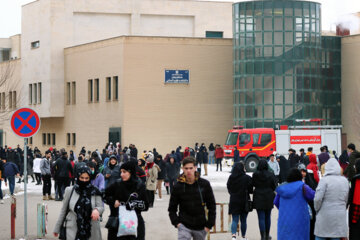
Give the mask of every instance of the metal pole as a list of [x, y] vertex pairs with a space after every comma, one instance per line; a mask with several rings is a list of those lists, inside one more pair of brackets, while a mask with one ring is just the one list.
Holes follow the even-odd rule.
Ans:
[[24, 238], [27, 239], [27, 233], [28, 235], [27, 228], [27, 182], [28, 178], [27, 173], [27, 138], [24, 138]]

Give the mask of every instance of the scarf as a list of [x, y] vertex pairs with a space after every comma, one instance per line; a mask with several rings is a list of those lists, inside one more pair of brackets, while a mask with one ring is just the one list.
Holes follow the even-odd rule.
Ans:
[[79, 194], [79, 198], [75, 206], [75, 212], [77, 217], [76, 221], [77, 225], [77, 231], [76, 235], [75, 240], [88, 240], [91, 236], [91, 219], [92, 211], [91, 196], [96, 195], [101, 195], [100, 191], [89, 182], [83, 182], [77, 179], [77, 183], [74, 186], [74, 190]]
[[152, 163], [147, 163], [146, 168], [147, 170], [152, 168], [154, 166], [154, 162], [150, 162]]
[[354, 205], [353, 209], [353, 213], [352, 220], [351, 218], [352, 223], [357, 223], [359, 221], [360, 217], [360, 179], [357, 179], [355, 182], [355, 187], [353, 197], [353, 205]]

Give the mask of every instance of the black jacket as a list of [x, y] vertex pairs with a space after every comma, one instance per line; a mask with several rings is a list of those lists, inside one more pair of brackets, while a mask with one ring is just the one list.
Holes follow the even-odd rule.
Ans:
[[58, 178], [70, 178], [70, 177], [69, 173], [73, 173], [73, 168], [70, 161], [65, 157], [63, 158], [64, 157], [57, 159], [54, 166], [55, 173], [55, 177]]
[[274, 190], [276, 189], [275, 178], [274, 174], [269, 171], [265, 170], [262, 171], [256, 171], [253, 175], [253, 185], [255, 189], [254, 188], [253, 202], [254, 208], [258, 210], [269, 210], [273, 208], [273, 203], [275, 196]]
[[[230, 195], [229, 208], [229, 214], [235, 214], [246, 213], [245, 209], [245, 205], [246, 201], [250, 196], [249, 194], [254, 192], [253, 191], [252, 178], [244, 173], [245, 174], [234, 176], [230, 176], [227, 182], [227, 188]], [[246, 193], [247, 190], [247, 195]]]
[[289, 171], [290, 169], [290, 162], [283, 156], [281, 155], [276, 158], [280, 160], [279, 161], [280, 172], [279, 177], [280, 183], [285, 182]]
[[[170, 198], [169, 208], [168, 208], [170, 219], [172, 223], [175, 227], [180, 223], [186, 227], [193, 230], [203, 230], [205, 226], [210, 229], [214, 226], [216, 217], [216, 204], [212, 188], [207, 180], [200, 178], [198, 173], [196, 171], [196, 179], [195, 183], [191, 184], [187, 184], [184, 174], [178, 178], [178, 182], [174, 185], [173, 191]], [[208, 219], [206, 219], [205, 211], [204, 207], [206, 206], [208, 210]]]
[[346, 177], [347, 175], [348, 180], [351, 181], [355, 174], [355, 164], [358, 158], [360, 158], [360, 152], [359, 152], [355, 150], [355, 151], [352, 152], [349, 157], [349, 164], [347, 168], [345, 169], [344, 174]]
[[160, 170], [158, 173], [158, 178], [156, 179], [161, 180], [165, 179], [166, 175], [166, 163], [162, 160], [155, 160], [155, 162], [154, 160], [155, 164], [159, 166]]
[[166, 179], [168, 180], [173, 179], [177, 179], [179, 175], [179, 164], [175, 162], [172, 165], [169, 161], [166, 165]]
[[288, 159], [290, 163], [290, 168], [294, 168], [298, 166], [296, 165], [298, 165], [300, 161], [300, 157], [295, 153], [291, 153], [289, 156], [289, 159]]

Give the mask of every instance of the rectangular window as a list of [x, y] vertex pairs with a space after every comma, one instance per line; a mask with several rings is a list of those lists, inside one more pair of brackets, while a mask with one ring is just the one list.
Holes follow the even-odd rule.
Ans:
[[54, 133], [52, 133], [52, 145], [56, 145], [56, 134]]
[[31, 42], [31, 49], [39, 48], [40, 46], [40, 41], [33, 41], [35, 42]]
[[72, 104], [76, 104], [76, 82], [72, 82]]
[[113, 79], [113, 100], [118, 100], [118, 76], [114, 76]]
[[107, 101], [111, 100], [111, 79], [112, 78], [108, 77], [106, 79], [106, 99]]
[[47, 135], [47, 145], [51, 145], [51, 135], [49, 132]]
[[43, 133], [42, 136], [42, 144], [45, 145], [46, 145], [46, 133]]
[[9, 92], [9, 109], [12, 109], [13, 106], [12, 105], [13, 100], [12, 97], [12, 92]]
[[70, 139], [71, 137], [70, 133], [67, 133], [67, 145], [70, 145], [72, 143], [70, 141], [72, 140]]
[[93, 80], [91, 79], [89, 80], [88, 81], [88, 102], [93, 102]]
[[215, 31], [206, 31], [206, 38], [223, 38], [223, 32]]
[[75, 147], [76, 143], [76, 133], [72, 133], [72, 145], [74, 145]]
[[29, 103], [31, 106], [32, 102], [32, 84], [29, 84]]
[[34, 94], [33, 93], [34, 97], [33, 102], [35, 104], [37, 104], [37, 84], [33, 84], [33, 88]]
[[38, 85], [38, 103], [40, 104], [42, 101], [42, 83], [39, 82]]
[[95, 79], [94, 83], [95, 87], [94, 85], [95, 91], [95, 102], [99, 102], [99, 79]]
[[34, 144], [33, 143], [33, 137], [30, 137], [28, 142], [29, 142], [30, 145]]
[[71, 87], [70, 82], [67, 82], [67, 90], [66, 91], [67, 95], [66, 93], [67, 99], [66, 104], [68, 104], [69, 106], [71, 99]]
[[14, 109], [17, 107], [17, 96], [16, 91], [13, 91], [12, 98], [13, 100], [12, 105]]

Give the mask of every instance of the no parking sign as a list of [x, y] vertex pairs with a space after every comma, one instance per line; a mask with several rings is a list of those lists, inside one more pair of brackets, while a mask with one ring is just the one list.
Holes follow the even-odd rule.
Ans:
[[[21, 108], [14, 112], [11, 118], [11, 122], [10, 124], [12, 129], [17, 136], [24, 138], [24, 236], [27, 240], [27, 140], [26, 138], [30, 137], [36, 134], [40, 127], [40, 119], [37, 113], [33, 110], [29, 108]], [[11, 227], [15, 229], [15, 225]]]

